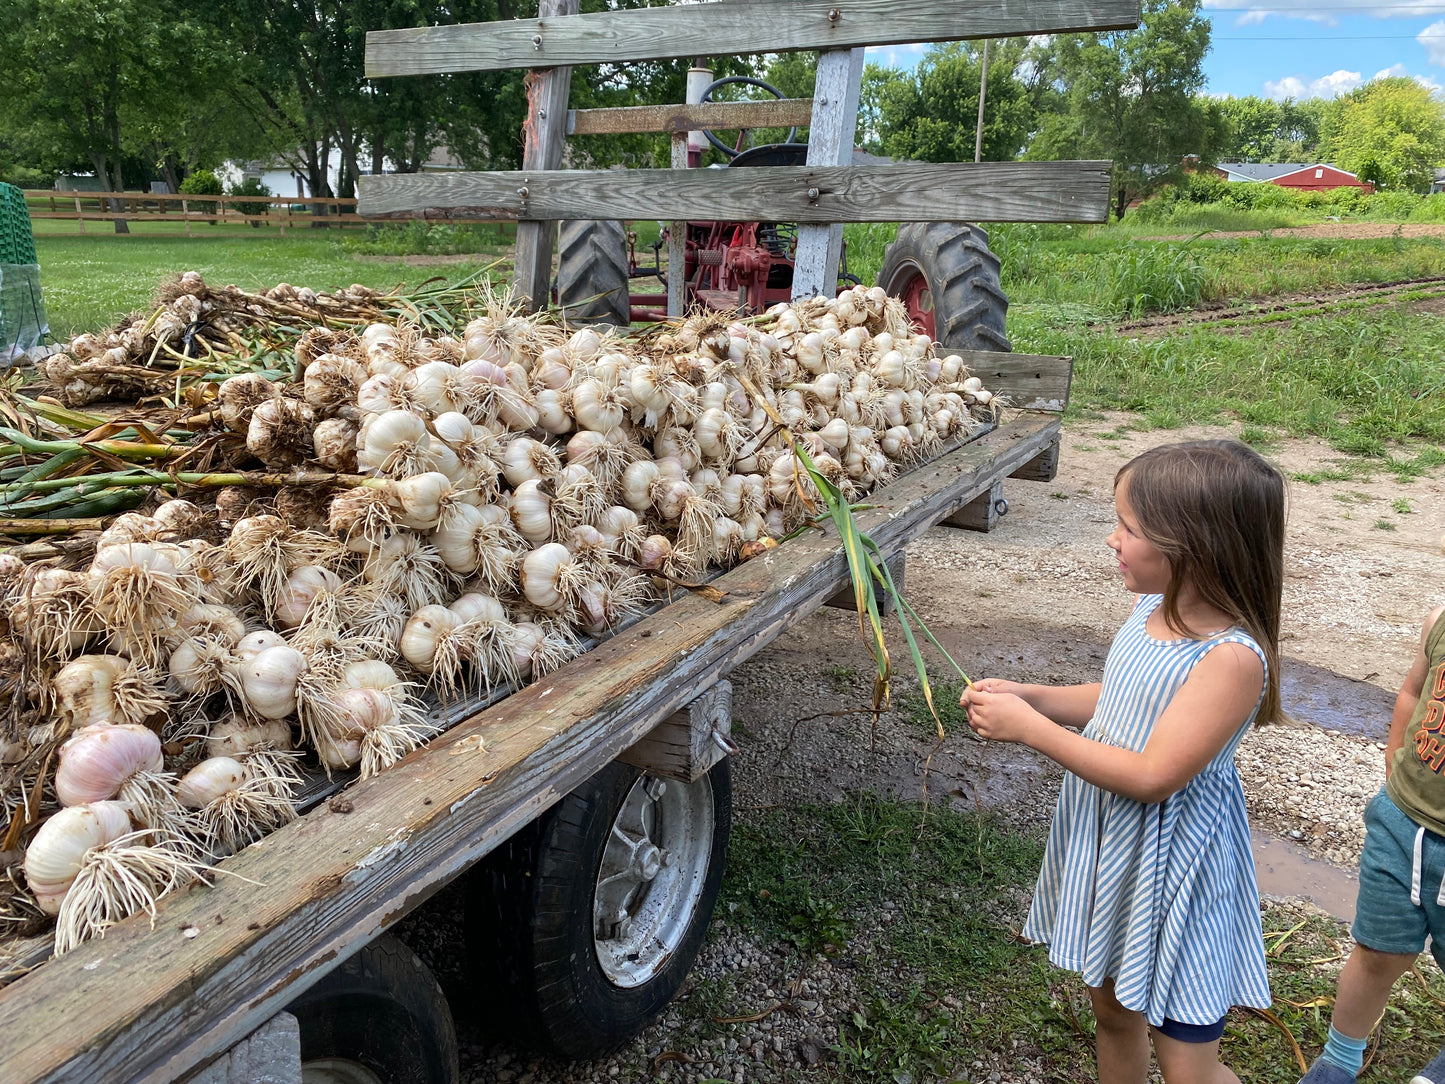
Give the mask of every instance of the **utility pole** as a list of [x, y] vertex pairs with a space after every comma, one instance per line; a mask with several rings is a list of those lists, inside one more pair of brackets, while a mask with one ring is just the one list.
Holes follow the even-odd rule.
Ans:
[[981, 155], [983, 132], [989, 46], [989, 39], [984, 39], [981, 67], [980, 98], [978, 112], [976, 134], [975, 163], [981, 162]]

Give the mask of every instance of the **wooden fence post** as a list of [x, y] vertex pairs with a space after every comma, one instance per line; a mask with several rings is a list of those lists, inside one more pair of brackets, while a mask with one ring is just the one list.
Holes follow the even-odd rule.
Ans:
[[75, 198], [75, 205], [77, 216], [77, 220], [79, 224], [79, 232], [84, 235], [85, 229], [81, 200], [78, 193]]
[[[523, 171], [552, 170], [561, 167], [564, 150], [571, 66], [531, 69], [528, 78], [529, 117], [524, 129], [524, 148]], [[527, 220], [524, 215], [518, 224], [514, 258], [514, 281], [516, 298], [525, 304], [527, 311], [534, 312], [546, 308], [550, 294], [551, 266], [557, 223], [549, 221]], [[579, 0], [539, 0], [538, 21], [578, 13]], [[542, 38], [538, 34], [533, 42], [541, 60]], [[525, 207], [526, 183], [525, 177], [520, 192]]]
[[[807, 166], [834, 166], [851, 164], [861, 83], [864, 50], [860, 47], [849, 50], [830, 50], [820, 54], [817, 70], [813, 112], [809, 135]], [[820, 295], [831, 297], [835, 294], [842, 246], [842, 224], [799, 226], [792, 294], [794, 300]]]
[[[685, 304], [685, 286], [686, 272], [685, 249], [687, 234], [687, 223], [684, 219], [669, 222], [668, 261], [668, 291], [667, 314], [672, 319], [682, 315]], [[673, 133], [671, 140], [671, 166], [675, 169], [687, 169], [687, 133]]]

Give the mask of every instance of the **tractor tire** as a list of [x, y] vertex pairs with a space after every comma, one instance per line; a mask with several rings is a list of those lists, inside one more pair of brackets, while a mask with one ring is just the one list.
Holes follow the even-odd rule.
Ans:
[[468, 875], [466, 914], [470, 989], [480, 1025], [491, 1035], [567, 1059], [592, 1058], [620, 1047], [654, 1020], [680, 989], [701, 947], [721, 883], [731, 819], [731, 780], [726, 759], [690, 785], [658, 779], [615, 761], [513, 837]]
[[457, 1042], [450, 1007], [431, 970], [408, 948], [393, 937], [383, 936], [362, 949], [287, 1007], [300, 1023], [301, 1084], [456, 1084], [460, 1076]]
[[574, 220], [561, 222], [558, 245], [557, 300], [564, 319], [570, 324], [605, 323], [624, 329], [630, 325], [629, 279], [626, 240], [621, 223], [614, 220]]
[[962, 223], [909, 223], [900, 226], [896, 240], [886, 248], [877, 283], [890, 295], [904, 300], [915, 323], [935, 340], [952, 349], [1008, 351], [1012, 348], [1006, 332], [1007, 299], [1000, 286], [1000, 259], [989, 250], [987, 232], [978, 226]]

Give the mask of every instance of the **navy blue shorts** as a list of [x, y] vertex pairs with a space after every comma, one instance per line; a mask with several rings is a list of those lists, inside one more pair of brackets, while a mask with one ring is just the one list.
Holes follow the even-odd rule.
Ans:
[[1198, 1025], [1179, 1022], [1166, 1017], [1161, 1025], [1154, 1030], [1178, 1042], [1199, 1044], [1215, 1042], [1221, 1038], [1225, 1027], [1226, 1016], [1213, 1023]]

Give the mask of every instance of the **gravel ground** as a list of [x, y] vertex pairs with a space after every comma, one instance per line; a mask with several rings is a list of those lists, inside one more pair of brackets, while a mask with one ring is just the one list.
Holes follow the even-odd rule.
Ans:
[[[1442, 483], [1438, 476], [1405, 483], [1383, 476], [1292, 487], [1284, 643], [1285, 703], [1294, 720], [1252, 732], [1237, 757], [1259, 841], [1292, 847], [1262, 883], [1267, 893], [1294, 898], [1321, 876], [1344, 894], [1363, 839], [1362, 809], [1384, 780], [1381, 750], [1395, 690], [1408, 666], [1423, 614], [1438, 597]], [[1111, 488], [1116, 467], [1151, 444], [1225, 431], [1120, 432], [1113, 417], [1074, 424], [1066, 434], [1060, 477], [1049, 483], [1007, 483], [1012, 510], [989, 537], [935, 529], [909, 549], [906, 593], [968, 673], [1054, 683], [1096, 680], [1111, 636], [1131, 606], [1101, 542], [1113, 523]], [[859, 789], [987, 806], [1016, 827], [1042, 834], [1051, 814], [1061, 772], [1026, 749], [984, 744], [959, 731], [934, 751], [931, 730], [907, 718], [908, 679], [895, 681], [894, 706], [873, 735], [864, 714], [871, 680], [852, 614], [825, 608], [733, 672], [735, 733], [741, 748], [734, 765], [734, 815], [743, 822], [774, 806], [833, 801]], [[612, 1058], [567, 1067], [489, 1043], [462, 1021], [464, 1081], [525, 1084], [623, 1080], [767, 1082], [824, 1058], [859, 996], [848, 969], [822, 959], [799, 959], [725, 929], [704, 948], [686, 992], [657, 1023]], [[455, 966], [457, 901], [445, 893], [408, 923], [408, 939], [441, 970]], [[1046, 1079], [1046, 1068], [1020, 1036], [1006, 1060], [956, 1067], [969, 1081], [1020, 1082]], [[1272, 452], [1287, 471], [1318, 470], [1335, 456], [1320, 444], [1290, 441]], [[688, 1020], [732, 1012], [758, 1017], [732, 1026], [730, 1035], [699, 1045], [688, 1039]], [[1028, 898], [1004, 901], [1000, 922], [1018, 929]], [[972, 1012], [987, 1014], [987, 993], [955, 991]], [[692, 991], [726, 990], [726, 1005], [708, 1005]], [[1400, 496], [1411, 502], [1410, 515], [1393, 510]], [[900, 638], [893, 658], [908, 659]]]

